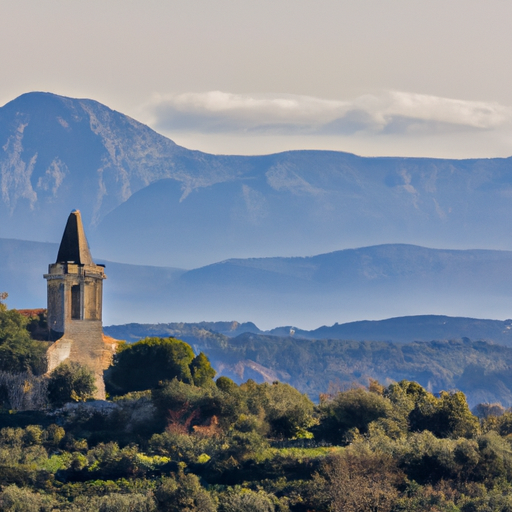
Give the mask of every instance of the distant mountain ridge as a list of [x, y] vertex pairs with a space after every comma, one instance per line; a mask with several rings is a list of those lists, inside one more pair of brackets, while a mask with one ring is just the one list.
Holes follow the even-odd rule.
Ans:
[[[117, 338], [133, 341], [146, 336], [176, 336], [190, 343], [196, 352], [203, 350], [211, 359], [218, 373], [237, 379], [281, 380], [292, 384], [316, 398], [332, 384], [333, 388], [367, 383], [370, 377], [386, 382], [390, 379], [413, 379], [432, 390], [461, 389], [466, 392], [471, 403], [500, 400], [504, 405], [512, 405], [512, 320], [487, 320], [431, 315], [334, 324], [309, 330], [297, 328], [308, 322], [320, 325], [325, 318], [343, 318], [350, 306], [373, 315], [377, 311], [430, 310], [444, 301], [441, 309], [448, 312], [452, 306], [486, 312], [490, 317], [502, 306], [502, 314], [511, 311], [512, 253], [504, 251], [450, 251], [398, 245], [371, 247], [308, 258], [233, 260], [190, 271], [180, 269], [122, 264], [95, 259], [106, 264], [104, 307], [105, 331]], [[20, 308], [40, 307], [46, 305], [46, 287], [42, 275], [57, 255], [57, 244], [0, 239], [0, 291], [9, 291], [8, 306]], [[282, 326], [281, 318], [292, 318], [291, 327], [282, 327], [263, 332], [256, 326], [270, 321]], [[223, 317], [256, 320], [241, 322], [197, 321]], [[115, 326], [108, 323], [141, 322]], [[325, 277], [330, 275], [333, 282], [326, 282]]]
[[59, 241], [63, 221], [74, 207], [82, 211], [89, 238], [98, 256], [113, 261], [192, 269], [230, 258], [309, 255], [355, 247], [398, 242], [435, 247], [489, 247], [512, 250], [512, 226], [508, 221], [512, 214], [512, 158], [457, 160], [409, 158], [365, 158], [341, 152], [323, 151], [294, 151], [254, 157], [212, 155], [183, 148], [142, 124], [93, 100], [67, 98], [48, 93], [27, 93], [0, 108], [0, 237], [44, 241]]
[[467, 338], [494, 343], [512, 348], [512, 319], [504, 320], [479, 319], [438, 315], [419, 315], [417, 316], [398, 317], [382, 320], [350, 322], [321, 327], [311, 330], [304, 330], [289, 326], [276, 327], [267, 331], [260, 330], [253, 322], [220, 322], [137, 324], [114, 325], [105, 327], [105, 331], [111, 336], [131, 342], [150, 336], [163, 337], [187, 337], [190, 341], [213, 333], [232, 338], [248, 333], [269, 336], [289, 337], [306, 340], [332, 339], [351, 341], [382, 341], [401, 344], [415, 342], [447, 341]]
[[364, 341], [387, 341], [395, 343], [409, 343], [414, 341], [425, 342], [442, 340], [446, 341], [467, 338], [474, 340], [482, 340], [512, 347], [512, 320], [508, 319], [503, 321], [499, 320], [452, 317], [441, 315], [418, 315], [414, 316], [400, 317], [381, 320], [351, 322], [329, 326], [323, 326], [314, 330], [306, 331], [289, 327], [282, 327], [270, 330], [267, 334], [278, 335], [290, 335], [290, 329], [295, 337], [307, 339], [340, 339]]
[[[207, 320], [236, 319], [242, 323], [253, 322], [261, 328], [268, 329], [281, 325], [295, 326], [296, 336], [315, 337], [352, 337], [349, 325], [335, 326], [324, 332], [318, 325], [340, 324], [362, 317], [373, 319], [427, 314], [479, 318], [510, 318], [512, 309], [512, 251], [443, 250], [396, 244], [339, 251], [306, 258], [268, 258], [234, 259], [187, 271], [176, 268], [121, 264], [96, 257], [94, 248], [92, 252], [95, 262], [106, 264], [107, 280], [104, 287], [104, 318], [106, 324], [174, 322], [199, 322]], [[46, 286], [42, 276], [56, 257], [58, 245], [0, 238], [0, 290], [9, 292], [9, 306], [20, 308], [43, 307], [46, 303]], [[488, 339], [484, 328], [475, 323], [464, 327], [462, 319], [452, 334], [443, 335], [442, 339], [467, 336], [473, 340], [476, 330], [480, 339]], [[388, 340], [394, 328], [391, 322], [382, 324], [374, 323], [356, 324], [357, 332], [374, 333], [377, 326], [381, 336], [376, 340]], [[426, 340], [438, 338], [444, 327], [426, 317], [422, 320], [424, 332], [429, 333]], [[228, 323], [221, 332], [230, 333]], [[318, 329], [312, 335], [305, 329]], [[254, 325], [253, 332], [261, 332]]]

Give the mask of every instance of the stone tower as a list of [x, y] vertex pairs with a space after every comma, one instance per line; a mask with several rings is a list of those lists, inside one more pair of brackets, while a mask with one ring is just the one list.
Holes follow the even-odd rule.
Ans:
[[104, 336], [102, 326], [102, 297], [103, 281], [106, 277], [104, 271], [104, 266], [95, 264], [92, 259], [83, 227], [80, 212], [74, 209], [68, 219], [55, 263], [49, 265], [49, 272], [43, 276], [47, 281], [47, 292], [48, 324], [51, 340], [56, 342], [48, 349], [48, 372], [52, 371], [62, 362], [67, 360], [78, 362], [89, 367], [96, 374], [97, 399], [105, 399], [103, 372], [110, 364], [116, 348], [115, 340]]

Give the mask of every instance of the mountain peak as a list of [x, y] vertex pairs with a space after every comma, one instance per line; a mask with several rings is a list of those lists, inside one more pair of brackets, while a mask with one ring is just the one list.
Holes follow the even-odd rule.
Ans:
[[[140, 123], [93, 100], [68, 98], [47, 92], [28, 92], [0, 107], [0, 164], [2, 183], [0, 202], [0, 213], [8, 217], [26, 216], [28, 230], [22, 236], [35, 239], [48, 239], [47, 217], [61, 218], [77, 204], [89, 228], [98, 223], [107, 213], [127, 200], [134, 192], [159, 179], [176, 176], [176, 156], [186, 153], [185, 149]], [[16, 229], [2, 230], [1, 235], [19, 236]]]
[[[512, 228], [506, 220], [512, 216], [512, 159], [453, 160], [406, 158], [366, 158], [334, 151], [297, 151], [253, 157], [221, 156], [187, 150], [133, 119], [90, 99], [72, 99], [46, 92], [25, 93], [0, 109], [0, 218], [0, 237], [59, 241], [61, 220], [75, 207], [81, 210], [85, 227], [99, 254], [111, 259], [188, 268], [231, 258], [274, 256], [297, 256], [400, 241], [424, 246], [512, 248]], [[379, 252], [396, 249], [382, 247]]]

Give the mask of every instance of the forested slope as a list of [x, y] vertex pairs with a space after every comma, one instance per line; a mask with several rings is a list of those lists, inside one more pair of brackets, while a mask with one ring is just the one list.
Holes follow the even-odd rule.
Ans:
[[[235, 334], [245, 327], [235, 323], [210, 323], [182, 324], [134, 324], [106, 327], [106, 332], [115, 337], [132, 341], [147, 336], [175, 336], [190, 343], [196, 353], [202, 351], [209, 357], [219, 374], [228, 376], [238, 382], [251, 378], [259, 382], [277, 380], [288, 383], [317, 400], [319, 395], [330, 388], [345, 389], [355, 383], [366, 385], [370, 377], [385, 382], [398, 381], [403, 379], [414, 380], [434, 392], [457, 389], [465, 392], [471, 405], [481, 402], [500, 402], [507, 407], [512, 405], [512, 349], [492, 342], [476, 341], [465, 338], [438, 341], [399, 343], [380, 341], [351, 341], [335, 339], [321, 339], [313, 340], [289, 336], [276, 336], [254, 332], [249, 332], [232, 336], [215, 332], [212, 327], [229, 334]], [[245, 324], [246, 329], [257, 330], [255, 324]], [[499, 330], [491, 322], [491, 329]]]

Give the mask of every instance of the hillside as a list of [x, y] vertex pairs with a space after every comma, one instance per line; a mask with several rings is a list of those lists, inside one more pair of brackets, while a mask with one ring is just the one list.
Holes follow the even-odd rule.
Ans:
[[220, 373], [240, 381], [252, 378], [259, 381], [276, 379], [290, 384], [315, 399], [323, 392], [348, 389], [356, 383], [368, 385], [370, 377], [386, 384], [404, 379], [418, 382], [432, 392], [456, 390], [464, 391], [471, 406], [484, 402], [499, 402], [506, 407], [512, 406], [512, 348], [467, 339], [450, 341], [414, 342], [400, 345], [387, 342], [327, 340], [309, 340], [249, 334], [244, 334], [230, 340], [227, 347], [215, 347], [213, 342], [196, 345], [204, 351]]
[[507, 221], [512, 213], [510, 171], [511, 159], [452, 160], [408, 158], [364, 158], [342, 152], [316, 151], [294, 151], [271, 155], [248, 157], [212, 155], [182, 148], [144, 125], [93, 100], [67, 98], [47, 93], [27, 93], [0, 108], [0, 170], [2, 181], [0, 237], [58, 242], [65, 217], [75, 208], [81, 209], [89, 236], [98, 256], [111, 261], [192, 269], [229, 258], [311, 255], [330, 252], [344, 248], [399, 242], [436, 247], [484, 247], [512, 250], [512, 229]]
[[132, 342], [148, 336], [164, 337], [169, 336], [177, 337], [194, 343], [196, 339], [221, 336], [221, 339], [234, 338], [247, 333], [267, 336], [288, 337], [300, 340], [317, 340], [321, 339], [363, 341], [384, 341], [396, 344], [402, 344], [414, 342], [445, 341], [472, 337], [472, 338], [512, 348], [512, 320], [497, 320], [451, 317], [440, 315], [424, 315], [392, 318], [383, 320], [351, 322], [320, 327], [309, 331], [288, 326], [279, 327], [266, 331], [261, 330], [252, 322], [240, 323], [235, 321], [231, 322], [170, 323], [140, 324], [135, 323], [106, 326], [105, 330], [114, 337]]
[[[512, 252], [473, 250], [464, 251], [431, 249], [399, 244], [352, 249], [306, 258], [270, 258], [234, 259], [187, 271], [170, 267], [122, 264], [98, 258], [93, 245], [92, 253], [96, 262], [106, 264], [107, 281], [104, 286], [104, 324], [170, 322], [193, 322], [238, 319], [241, 323], [251, 321], [264, 330], [284, 325], [293, 326], [299, 336], [353, 338], [349, 325], [336, 334], [337, 326], [308, 335], [299, 331], [336, 323], [345, 323], [358, 318], [374, 319], [428, 314], [480, 318], [510, 318], [512, 309]], [[43, 307], [46, 303], [46, 287], [42, 276], [56, 257], [57, 245], [0, 238], [0, 288], [10, 293], [9, 306], [20, 308]], [[425, 320], [421, 333], [408, 331], [406, 326], [397, 327], [405, 333], [403, 340], [423, 339], [429, 341], [440, 337], [437, 327]], [[472, 323], [465, 329], [457, 328], [441, 337], [460, 337], [487, 339], [487, 335]], [[390, 335], [385, 325], [367, 323], [365, 328], [372, 339], [388, 340]], [[378, 327], [379, 338], [372, 329], [372, 324]]]
[[[364, 337], [364, 321], [348, 325], [355, 334], [358, 323], [363, 329], [349, 341], [341, 339], [308, 339], [251, 332], [230, 337], [207, 328], [204, 324], [167, 324], [147, 325], [133, 324], [106, 327], [105, 331], [112, 336], [133, 342], [146, 336], [174, 336], [184, 340], [192, 346], [196, 353], [204, 351], [220, 375], [225, 375], [240, 383], [250, 378], [258, 382], [279, 380], [288, 383], [317, 400], [320, 393], [349, 388], [355, 384], [368, 385], [370, 377], [386, 384], [404, 379], [418, 382], [433, 392], [458, 389], [464, 392], [472, 406], [484, 402], [499, 402], [508, 407], [512, 406], [512, 349], [510, 335], [507, 339], [508, 347], [488, 342], [445, 338], [459, 326], [467, 330], [473, 324], [481, 331], [491, 335], [509, 327], [511, 322], [485, 321], [430, 316], [428, 324], [440, 326], [444, 322], [447, 327], [441, 339], [422, 342], [410, 340], [406, 343], [375, 341]], [[400, 329], [400, 325], [408, 325], [409, 331], [418, 333], [420, 339], [425, 337], [422, 331], [426, 318], [398, 318], [375, 323], [375, 334], [380, 324], [390, 332], [390, 326], [395, 325], [397, 338], [403, 341], [405, 334]], [[233, 332], [238, 332], [238, 326], [234, 326]]]
[[[376, 321], [361, 321], [322, 327], [309, 331], [293, 329], [295, 338], [316, 339], [340, 339], [384, 341], [390, 341], [394, 343], [407, 343], [413, 341], [450, 340], [454, 339], [467, 338], [490, 341], [499, 344], [512, 347], [512, 320], [501, 321], [497, 320], [451, 317], [440, 315], [421, 315], [417, 316], [400, 317]], [[268, 334], [284, 336], [290, 334], [290, 327], [281, 327], [270, 330]]]
[[[337, 324], [307, 331], [296, 328], [294, 336], [290, 337], [290, 327], [276, 328], [266, 334], [256, 327], [260, 322], [289, 317], [304, 323], [320, 322], [323, 313], [341, 319], [346, 312], [339, 305], [351, 303], [374, 313], [382, 303], [403, 310], [401, 299], [420, 309], [450, 302], [461, 308], [485, 310], [491, 315], [495, 304], [500, 302], [505, 313], [509, 301], [511, 253], [491, 251], [443, 251], [407, 246], [381, 246], [317, 256], [312, 258], [234, 260], [191, 271], [105, 262], [108, 279], [105, 283], [105, 323], [123, 323], [111, 319], [130, 321], [146, 318], [154, 322], [171, 319], [220, 317], [243, 312], [242, 319], [255, 318], [255, 323], [214, 322], [135, 325], [104, 328], [109, 335], [131, 341], [147, 336], [177, 336], [192, 344], [196, 352], [204, 349], [219, 372], [238, 379], [281, 380], [291, 383], [314, 397], [328, 388], [329, 384], [346, 386], [353, 382], [366, 383], [370, 376], [381, 380], [409, 378], [433, 390], [459, 388], [466, 392], [471, 403], [497, 400], [512, 406], [510, 381], [511, 348], [497, 345], [459, 339], [486, 340], [511, 347], [511, 322], [429, 315]], [[57, 245], [1, 239], [0, 244], [0, 288], [9, 292], [8, 306], [20, 308], [44, 306], [46, 302], [43, 274], [56, 257]]]
[[[478, 318], [509, 318], [512, 310], [512, 262], [511, 253], [506, 251], [461, 251], [428, 249], [415, 246], [389, 244], [358, 249], [339, 251], [307, 258], [259, 258], [229, 260], [185, 272], [172, 282], [161, 281], [156, 289], [137, 304], [127, 305], [131, 315], [130, 321], [158, 322], [167, 319], [189, 322], [212, 320], [236, 319], [241, 322], [252, 321], [264, 330], [283, 324], [303, 329], [311, 329], [323, 324], [343, 323], [357, 319], [374, 319], [427, 314], [440, 314]], [[148, 307], [150, 303], [156, 304], [173, 316], [157, 315], [155, 310]], [[147, 314], [146, 318], [140, 314], [141, 309]]]
[[[125, 201], [135, 192], [158, 180], [171, 177], [179, 180], [191, 188], [208, 185], [232, 177], [235, 171], [227, 168], [223, 158], [184, 149], [140, 123], [93, 100], [68, 98], [48, 93], [27, 93], [0, 108], [0, 165], [2, 176], [2, 198], [0, 202], [0, 213], [5, 220], [0, 227], [0, 235], [39, 241], [58, 240], [62, 223], [73, 208], [81, 209], [89, 228], [96, 226], [107, 214]], [[230, 161], [239, 168], [239, 161], [235, 158]]]

